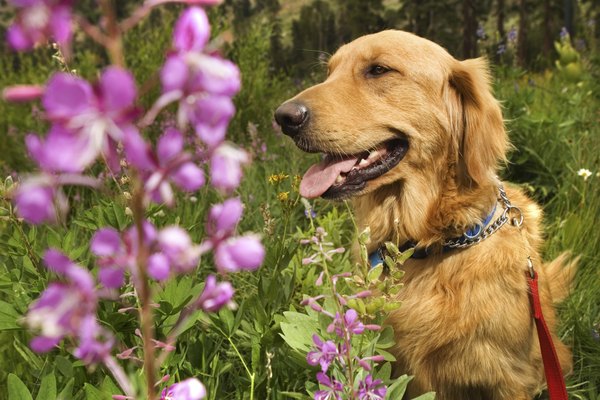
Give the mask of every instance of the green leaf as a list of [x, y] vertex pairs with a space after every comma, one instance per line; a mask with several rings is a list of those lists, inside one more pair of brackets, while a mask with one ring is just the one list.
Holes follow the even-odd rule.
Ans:
[[103, 393], [109, 393], [112, 395], [110, 396], [117, 394], [122, 394], [121, 390], [114, 382], [109, 376], [105, 376], [101, 388]]
[[388, 387], [385, 399], [390, 400], [395, 400], [402, 399], [406, 390], [408, 384], [412, 378], [406, 375], [402, 375], [394, 381], [394, 383]]
[[233, 312], [228, 308], [223, 308], [218, 312], [219, 318], [223, 324], [223, 326], [227, 328], [227, 333], [230, 337], [233, 334], [234, 318]]
[[394, 258], [399, 256], [401, 253], [398, 248], [394, 243], [390, 242], [385, 242], [385, 246], [388, 253], [394, 257]]
[[313, 346], [312, 335], [318, 331], [318, 321], [313, 320], [309, 315], [293, 312], [284, 312], [284, 314], [286, 321], [281, 321], [280, 326], [282, 331], [281, 336], [288, 345], [294, 349], [302, 352], [306, 352]]
[[53, 372], [42, 378], [39, 390], [36, 397], [36, 400], [46, 400], [55, 399], [57, 391], [56, 384], [56, 378]]
[[8, 400], [32, 400], [32, 396], [25, 384], [21, 381], [19, 377], [11, 373], [10, 373], [7, 380], [8, 386]]
[[0, 331], [22, 329], [17, 323], [17, 321], [20, 317], [19, 313], [16, 311], [12, 305], [3, 301], [0, 301]]
[[74, 378], [71, 378], [67, 383], [63, 389], [59, 394], [57, 398], [57, 400], [71, 400], [72, 398], [73, 389], [74, 385]]
[[368, 273], [366, 278], [368, 282], [374, 282], [378, 280], [381, 275], [383, 271], [383, 264], [378, 264], [378, 265], [372, 268], [371, 269]]
[[425, 394], [424, 394], [413, 399], [414, 400], [434, 400], [435, 398], [435, 392], [430, 392]]
[[112, 395], [104, 393], [98, 389], [91, 385], [87, 383], [84, 384], [84, 389], [86, 396], [86, 400], [107, 400], [111, 399]]
[[55, 363], [56, 367], [61, 374], [68, 378], [73, 377], [73, 367], [71, 361], [70, 361], [66, 358], [62, 356], [58, 355], [55, 359]]
[[302, 400], [307, 400], [312, 398], [304, 394], [295, 392], [293, 392], [281, 391], [277, 394], [285, 396], [288, 398]]

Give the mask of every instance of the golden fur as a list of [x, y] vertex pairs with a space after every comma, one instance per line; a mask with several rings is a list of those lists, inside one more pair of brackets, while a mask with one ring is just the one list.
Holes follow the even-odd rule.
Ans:
[[[301, 101], [310, 111], [310, 123], [297, 141], [302, 146], [310, 145], [322, 152], [356, 154], [401, 135], [408, 139], [409, 149], [403, 160], [389, 172], [369, 182], [364, 190], [352, 200], [360, 228], [371, 227], [370, 252], [389, 240], [400, 244], [412, 239], [420, 246], [437, 246], [445, 239], [459, 236], [491, 210], [498, 197], [497, 166], [504, 161], [508, 143], [500, 106], [491, 93], [487, 63], [482, 59], [458, 61], [436, 44], [407, 32], [385, 31], [360, 38], [340, 48], [329, 62], [329, 73], [325, 81], [304, 91], [290, 101]], [[387, 319], [395, 330], [397, 371], [415, 376], [408, 390], [410, 398], [427, 391], [436, 391], [439, 400], [490, 399], [529, 400], [542, 389], [545, 381], [536, 330], [532, 319], [526, 279], [527, 257], [531, 256], [538, 272], [544, 315], [550, 328], [554, 332], [557, 320], [553, 305], [567, 296], [575, 265], [564, 256], [546, 265], [539, 254], [542, 243], [542, 210], [518, 188], [507, 186], [506, 191], [511, 202], [523, 211], [524, 223], [521, 228], [508, 224], [479, 244], [463, 250], [457, 250], [405, 262], [404, 288], [398, 296], [404, 305]], [[564, 373], [571, 371], [570, 350], [554, 335], [554, 341]], [[382, 65], [391, 71], [375, 78], [365, 74], [372, 65]], [[499, 203], [494, 220], [501, 214], [503, 206]]]

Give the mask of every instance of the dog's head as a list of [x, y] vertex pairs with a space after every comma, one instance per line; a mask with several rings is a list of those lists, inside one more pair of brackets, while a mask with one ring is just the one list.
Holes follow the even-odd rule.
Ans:
[[324, 153], [324, 160], [308, 169], [300, 185], [302, 195], [309, 198], [320, 197], [338, 199], [364, 195], [398, 183], [400, 191], [411, 185], [411, 181], [434, 185], [447, 185], [450, 178], [457, 187], [476, 187], [494, 182], [497, 163], [504, 158], [507, 142], [500, 106], [490, 92], [487, 64], [481, 59], [458, 61], [437, 44], [409, 33], [390, 30], [362, 37], [340, 48], [328, 62], [328, 75], [325, 81], [302, 92], [279, 107], [274, 116], [285, 132], [303, 151]]

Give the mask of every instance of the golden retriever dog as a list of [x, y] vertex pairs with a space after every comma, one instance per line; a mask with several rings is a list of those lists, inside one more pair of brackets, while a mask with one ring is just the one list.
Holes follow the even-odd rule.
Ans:
[[564, 256], [545, 264], [539, 255], [542, 244], [542, 210], [518, 188], [500, 183], [496, 172], [509, 146], [500, 105], [491, 93], [488, 66], [484, 59], [457, 60], [439, 45], [406, 32], [390, 30], [362, 37], [341, 47], [329, 60], [327, 79], [282, 104], [275, 112], [276, 120], [302, 151], [323, 153], [322, 161], [308, 169], [299, 188], [305, 198], [351, 199], [360, 228], [371, 228], [370, 252], [377, 252], [387, 240], [401, 246], [414, 245], [416, 254], [404, 264], [404, 285], [399, 297], [403, 307], [389, 315], [387, 322], [395, 328], [397, 372], [413, 375], [408, 395], [412, 397], [428, 391], [435, 391], [439, 400], [508, 399], [513, 400], [532, 399], [545, 385], [544, 370], [531, 307], [526, 276], [529, 256], [538, 274], [542, 307], [564, 375], [572, 368], [571, 353], [555, 334], [557, 320], [554, 305], [567, 296], [576, 265]]

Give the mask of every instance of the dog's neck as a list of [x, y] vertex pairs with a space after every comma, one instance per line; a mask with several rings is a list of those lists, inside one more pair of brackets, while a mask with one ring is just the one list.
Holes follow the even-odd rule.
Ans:
[[403, 183], [397, 183], [380, 188], [373, 192], [355, 199], [353, 203], [360, 231], [369, 227], [371, 232], [371, 241], [367, 250], [372, 251], [389, 241], [399, 245], [411, 240], [420, 247], [439, 244], [448, 239], [458, 237], [489, 214], [496, 204], [498, 182], [491, 179], [488, 184], [465, 187], [455, 183], [451, 179], [436, 184], [429, 180], [423, 179], [422, 181], [411, 180], [410, 185]]

